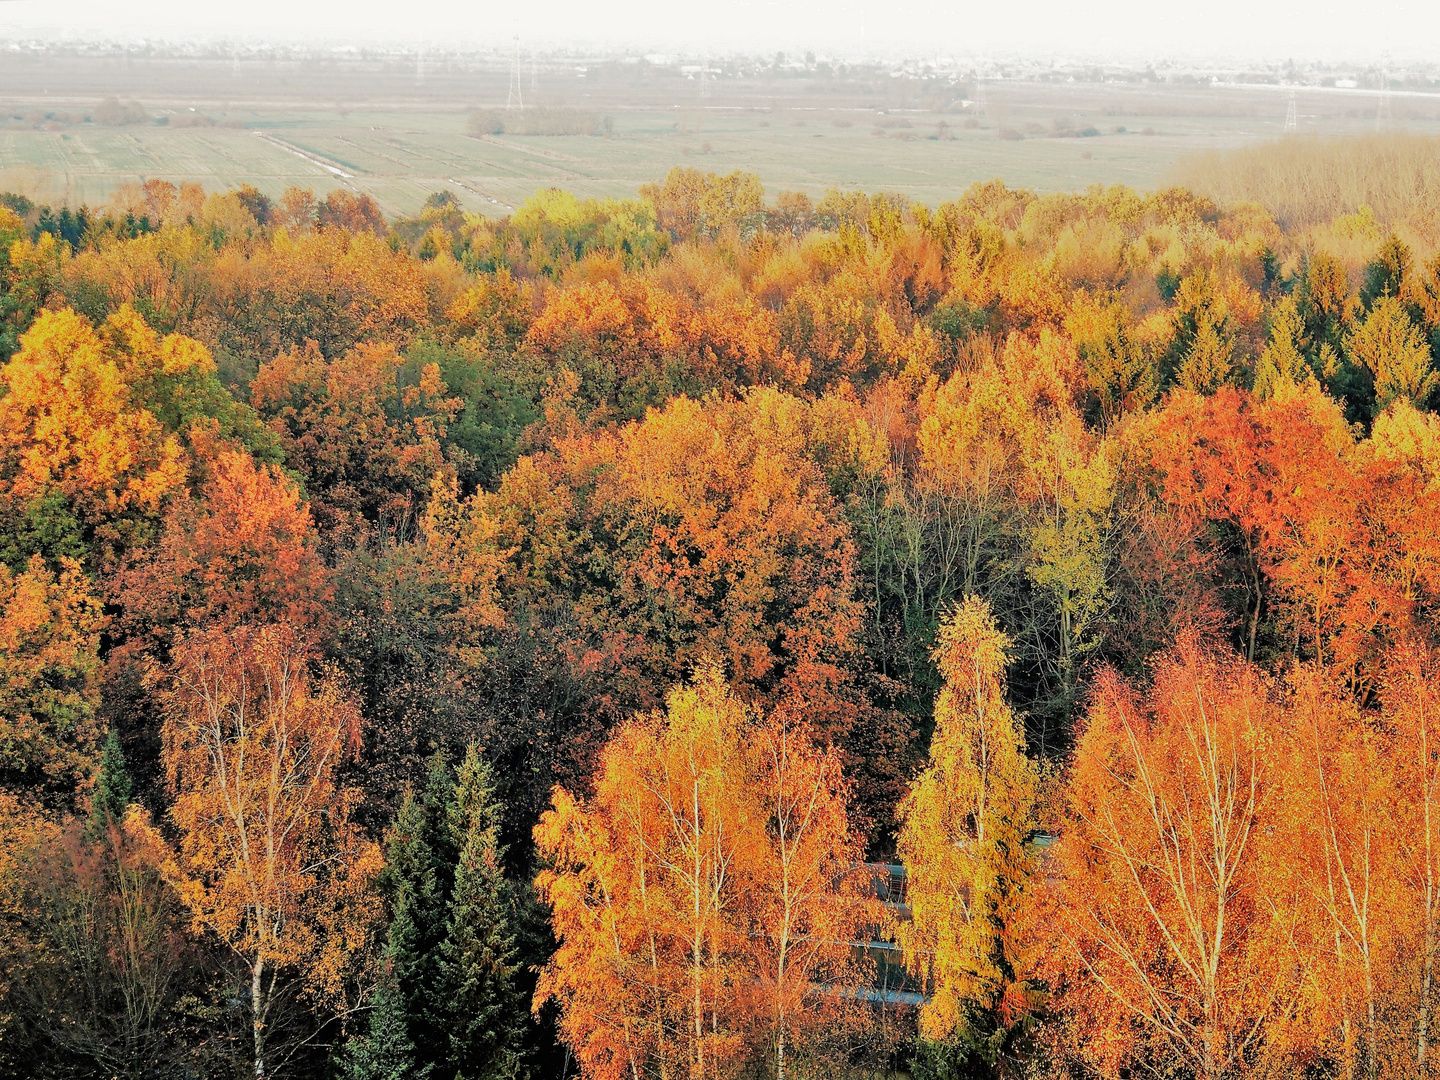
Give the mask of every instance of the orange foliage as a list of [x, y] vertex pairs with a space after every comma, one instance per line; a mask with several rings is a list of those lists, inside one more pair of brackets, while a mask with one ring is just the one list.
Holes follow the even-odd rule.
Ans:
[[1358, 448], [1330, 402], [1314, 391], [1258, 404], [1239, 391], [1225, 390], [1209, 398], [1179, 395], [1163, 413], [1153, 458], [1162, 475], [1166, 501], [1183, 517], [1223, 524], [1232, 530], [1248, 593], [1245, 631], [1247, 652], [1254, 657], [1262, 617], [1269, 611], [1302, 655], [1349, 674], [1363, 695], [1373, 689], [1386, 648], [1411, 632], [1417, 611], [1433, 611], [1440, 579], [1440, 550], [1432, 540], [1440, 509], [1433, 492], [1424, 490], [1424, 474], [1367, 454]]
[[372, 881], [381, 864], [379, 849], [348, 822], [353, 793], [339, 786], [337, 770], [359, 746], [361, 717], [332, 674], [312, 679], [305, 640], [286, 626], [201, 631], [174, 649], [174, 663], [163, 683], [165, 767], [173, 795], [171, 816], [180, 834], [181, 892], [194, 914], [243, 958], [249, 969], [255, 1076], [266, 1075], [267, 1024], [276, 1001], [277, 976], [299, 971], [305, 992], [320, 1003], [344, 1002], [348, 981], [380, 912]]
[[1154, 687], [1145, 694], [1110, 673], [1100, 677], [1077, 749], [1069, 789], [1071, 827], [1060, 843], [1055, 919], [1064, 970], [1069, 973], [1067, 1009], [1078, 1026], [1079, 1051], [1095, 1068], [1112, 1069], [1136, 1057], [1176, 1061], [1208, 1080], [1230, 1074], [1251, 1059], [1267, 1019], [1283, 1010], [1274, 953], [1261, 945], [1265, 893], [1261, 850], [1276, 773], [1265, 748], [1277, 722], [1271, 689], [1262, 675], [1237, 658], [1214, 658], [1186, 639], [1156, 667]]
[[284, 622], [311, 636], [324, 624], [332, 589], [329, 571], [320, 558], [314, 525], [293, 484], [274, 467], [257, 466], [247, 454], [224, 450], [212, 463], [196, 497], [182, 496], [171, 506], [160, 543], [125, 574], [123, 595], [126, 607], [122, 622], [136, 634], [164, 636], [190, 627], [232, 629], [248, 625]]
[[571, 614], [579, 634], [571, 646], [581, 670], [607, 673], [610, 698], [594, 704], [619, 711], [657, 705], [663, 689], [705, 656], [721, 657], [739, 694], [806, 715], [819, 731], [840, 742], [855, 721], [856, 706], [847, 668], [854, 661], [862, 616], [854, 592], [854, 551], [836, 503], [794, 433], [803, 405], [775, 392], [760, 391], [743, 402], [700, 404], [681, 398], [626, 429], [562, 438], [553, 453], [522, 461], [495, 494], [476, 496], [470, 514], [494, 521], [493, 544], [506, 556], [498, 587], [508, 603]]
[[[692, 686], [672, 692], [667, 713], [637, 717], [623, 726], [602, 754], [592, 799], [582, 802], [561, 788], [536, 830], [536, 842], [554, 869], [542, 872], [536, 884], [551, 907], [560, 946], [541, 978], [536, 1008], [552, 996], [561, 1004], [561, 1025], [587, 1076], [600, 1080], [640, 1075], [734, 1076], [752, 1053], [764, 1053], [782, 1078], [793, 1047], [824, 1041], [824, 1027], [845, 1013], [843, 990], [855, 977], [848, 949], [870, 914], [861, 898], [867, 882], [852, 869], [854, 856], [836, 758], [814, 746], [805, 732], [776, 719], [763, 723], [732, 696], [715, 668], [705, 668]], [[814, 994], [820, 979], [833, 989], [833, 996]]]
[[429, 319], [424, 275], [418, 262], [390, 249], [383, 240], [368, 232], [352, 233], [343, 228], [327, 228], [293, 237], [277, 235], [273, 242], [248, 252], [235, 244], [225, 247], [210, 270], [207, 305], [196, 317], [195, 335], [219, 343], [238, 355], [254, 360], [314, 341], [324, 356], [334, 359], [364, 341], [384, 341], [402, 348]]
[[330, 361], [313, 342], [264, 364], [252, 385], [252, 404], [280, 438], [289, 465], [304, 477], [318, 524], [324, 533], [353, 533], [378, 520], [394, 526], [414, 514], [444, 459], [439, 440], [459, 403], [449, 398], [436, 366], [431, 363], [407, 383], [403, 372], [405, 361], [392, 346], [363, 346]]

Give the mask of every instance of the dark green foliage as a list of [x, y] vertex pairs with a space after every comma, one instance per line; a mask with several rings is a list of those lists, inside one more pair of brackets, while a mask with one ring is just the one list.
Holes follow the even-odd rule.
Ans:
[[0, 560], [16, 574], [23, 571], [32, 555], [39, 554], [53, 567], [61, 557], [67, 557], [83, 561], [89, 553], [85, 529], [72, 510], [65, 495], [59, 491], [51, 491], [30, 502], [21, 514], [9, 513], [0, 516]]
[[1396, 234], [1392, 233], [1382, 245], [1375, 258], [1366, 268], [1360, 295], [1362, 303], [1368, 309], [1380, 298], [1387, 295], [1401, 296], [1403, 283], [1413, 270], [1413, 256], [1408, 246]]
[[40, 210], [33, 232], [33, 238], [38, 238], [41, 233], [49, 233], [77, 248], [91, 227], [92, 221], [87, 208], [83, 207], [76, 211], [64, 206], [58, 212], [45, 205]]
[[433, 756], [423, 797], [408, 793], [390, 833], [387, 870], [395, 896], [388, 942], [396, 999], [383, 1007], [400, 1016], [417, 1074], [473, 1080], [516, 1076], [518, 1069], [517, 1047], [525, 1007], [514, 981], [519, 967], [513, 921], [514, 897], [503, 873], [504, 848], [499, 843], [500, 818], [490, 771], [477, 749], [470, 747], [457, 778], [441, 754]]
[[1179, 271], [1171, 269], [1167, 264], [1159, 269], [1156, 275], [1156, 285], [1161, 297], [1167, 304], [1173, 301], [1182, 279], [1182, 275]]
[[511, 926], [515, 900], [502, 868], [504, 851], [499, 844], [499, 816], [490, 769], [475, 747], [470, 748], [460, 769], [451, 818], [452, 833], [459, 845], [447, 938], [441, 951], [441, 969], [446, 995], [444, 1003], [450, 1014], [451, 1063], [466, 1080], [484, 1080], [516, 1076], [518, 1063], [515, 1051], [524, 1004], [514, 984], [518, 968], [516, 936]]
[[407, 1029], [406, 1014], [399, 992], [391, 980], [387, 980], [379, 990], [371, 1010], [367, 1036], [350, 1038], [345, 1047], [342, 1074], [345, 1080], [428, 1080], [432, 1072], [430, 1064], [417, 1064], [415, 1047]]
[[387, 941], [396, 984], [410, 1036], [423, 1053], [433, 1054], [448, 1042], [443, 1017], [436, 1012], [442, 1001], [440, 950], [448, 930], [448, 902], [455, 862], [448, 821], [454, 793], [454, 776], [441, 755], [432, 758], [427, 785], [422, 797], [408, 792], [390, 832], [387, 853], [387, 870], [395, 902]]
[[33, 201], [21, 194], [13, 192], [2, 192], [0, 196], [0, 205], [11, 210], [22, 218], [28, 217], [35, 208]]
[[943, 300], [931, 311], [928, 322], [930, 327], [940, 339], [942, 349], [948, 361], [954, 363], [957, 348], [972, 336], [989, 328], [989, 311], [961, 298]]
[[85, 834], [92, 839], [104, 835], [112, 823], [123, 821], [130, 802], [132, 787], [117, 734], [112, 729], [103, 747], [99, 772], [91, 799], [91, 811]]
[[464, 489], [493, 488], [518, 457], [521, 437], [526, 428], [541, 417], [540, 403], [549, 374], [502, 342], [485, 348], [471, 341], [448, 347], [422, 342], [406, 354], [416, 373], [427, 363], [436, 363], [449, 394], [462, 400], [461, 411], [446, 425], [444, 443]]
[[919, 1040], [915, 1047], [910, 1073], [913, 1080], [993, 1080], [1022, 1073], [1023, 1059], [1030, 1056], [1033, 1040], [1028, 1038], [1035, 1026], [1035, 1020], [1028, 1015], [1017, 1024], [1008, 1026], [1000, 1022], [994, 1011], [976, 1006], [946, 1041]]

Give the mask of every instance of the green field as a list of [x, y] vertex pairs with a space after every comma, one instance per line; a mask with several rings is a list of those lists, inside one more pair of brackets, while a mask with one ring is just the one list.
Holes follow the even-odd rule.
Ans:
[[[221, 189], [251, 182], [273, 196], [292, 184], [324, 191], [342, 185], [372, 194], [388, 214], [413, 213], [432, 190], [451, 190], [469, 210], [503, 215], [541, 187], [559, 186], [583, 195], [629, 196], [679, 163], [721, 173], [739, 168], [759, 174], [769, 191], [798, 188], [816, 196], [832, 186], [901, 192], [934, 205], [990, 177], [1047, 191], [1080, 189], [1098, 183], [1154, 189], [1187, 153], [1278, 137], [1283, 131], [1287, 99], [1275, 89], [1007, 82], [989, 84], [987, 113], [977, 119], [956, 93], [871, 78], [720, 87], [707, 101], [676, 77], [558, 87], [563, 71], [547, 72], [539, 100], [579, 107], [610, 120], [611, 136], [466, 136], [467, 110], [504, 101], [504, 70], [484, 67], [422, 82], [405, 70], [345, 71], [254, 70], [227, 86], [228, 64], [108, 70], [76, 60], [62, 70], [0, 73], [0, 108], [11, 115], [0, 129], [0, 186], [46, 199], [98, 205], [121, 183], [154, 176]], [[1299, 130], [1324, 134], [1374, 129], [1372, 99], [1301, 92]], [[169, 122], [106, 127], [83, 119], [109, 87], [143, 96], [146, 112]], [[1406, 130], [1440, 132], [1440, 94], [1395, 119]], [[211, 126], [179, 126], [196, 118]]]

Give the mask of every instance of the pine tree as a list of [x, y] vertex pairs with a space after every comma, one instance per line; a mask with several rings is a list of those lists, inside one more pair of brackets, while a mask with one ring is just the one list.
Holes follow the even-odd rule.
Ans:
[[1419, 328], [1411, 321], [1403, 303], [1397, 297], [1385, 296], [1378, 300], [1363, 323], [1346, 338], [1346, 349], [1351, 360], [1367, 370], [1373, 376], [1374, 394], [1371, 413], [1377, 416], [1395, 400], [1403, 400], [1422, 410], [1440, 383], [1440, 374], [1435, 371], [1430, 350]]
[[498, 841], [499, 819], [491, 771], [476, 747], [471, 746], [460, 769], [451, 816], [451, 832], [458, 852], [447, 934], [440, 958], [446, 1005], [450, 1015], [450, 1065], [466, 1080], [496, 1080], [517, 1075], [518, 1020], [525, 1011], [514, 980], [518, 968], [515, 932], [513, 928], [514, 898], [501, 868], [505, 851]]
[[123, 753], [117, 736], [112, 729], [103, 747], [99, 774], [92, 794], [90, 816], [84, 833], [89, 840], [96, 840], [106, 834], [112, 822], [117, 824], [125, 818], [130, 801], [132, 784], [126, 768]]
[[427, 1080], [432, 1071], [432, 1065], [417, 1063], [415, 1046], [409, 1034], [405, 1005], [391, 974], [380, 988], [370, 1014], [367, 1036], [350, 1038], [345, 1047], [343, 1075], [347, 1080]]

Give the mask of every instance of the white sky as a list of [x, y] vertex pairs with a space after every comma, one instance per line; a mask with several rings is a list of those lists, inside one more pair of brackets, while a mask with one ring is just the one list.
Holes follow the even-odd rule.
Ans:
[[1440, 61], [1440, 0], [1377, 0], [1343, 3], [1326, 0], [987, 0], [515, 0], [347, 0], [0, 0], [0, 39], [20, 37], [239, 38], [261, 41], [389, 42], [398, 45], [500, 44], [519, 34], [528, 47], [595, 45], [639, 49], [683, 47], [720, 50], [812, 49], [842, 53], [903, 51], [915, 54], [952, 55], [1003, 52], [1073, 57], [1286, 59]]

